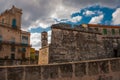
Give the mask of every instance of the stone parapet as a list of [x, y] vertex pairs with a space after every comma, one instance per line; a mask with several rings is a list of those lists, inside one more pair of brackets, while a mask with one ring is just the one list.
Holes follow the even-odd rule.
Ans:
[[43, 65], [26, 65], [10, 66], [0, 66], [0, 80], [120, 80], [120, 58], [109, 58], [107, 59], [95, 60], [87, 61], [83, 61], [75, 62], [55, 64]]

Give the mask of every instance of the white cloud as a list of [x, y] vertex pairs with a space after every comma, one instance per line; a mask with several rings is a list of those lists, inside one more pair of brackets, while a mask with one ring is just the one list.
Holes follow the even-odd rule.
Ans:
[[30, 25], [28, 29], [29, 30], [31, 30], [33, 27], [34, 29], [39, 27], [44, 28], [44, 29], [49, 27], [56, 22], [52, 19], [50, 18], [46, 18], [48, 19], [43, 19], [43, 22], [42, 19], [37, 20]]
[[104, 16], [105, 15], [98, 15], [100, 16], [96, 16], [91, 19], [89, 23], [95, 24], [100, 23]]
[[56, 7], [54, 11], [54, 12], [51, 13], [50, 17], [53, 18], [61, 19], [66, 18], [70, 18], [70, 15], [74, 12], [80, 9], [73, 7], [64, 5], [62, 1], [60, 1], [58, 5]]
[[113, 20], [112, 18], [113, 24], [117, 25], [120, 24], [120, 8], [115, 9], [117, 10], [112, 14]]
[[[30, 0], [32, 1], [24, 0], [0, 0], [0, 7], [3, 7], [0, 10], [0, 12], [2, 12], [6, 9], [10, 8], [13, 4], [14, 5], [17, 7], [22, 9], [23, 11], [22, 27], [22, 29], [23, 29], [27, 30], [30, 26], [31, 28], [31, 23], [32, 23], [40, 19], [41, 18], [49, 18], [49, 17], [62, 19], [64, 18], [68, 19], [70, 17], [71, 13], [72, 13], [83, 8], [88, 7], [92, 5], [94, 5], [98, 3], [99, 4], [102, 6], [112, 7], [113, 8], [117, 6], [119, 6], [120, 0], [85, 0], [87, 1], [81, 0], [50, 0], [52, 1], [46, 0]], [[41, 19], [42, 21], [40, 25], [46, 25], [44, 21], [44, 20]], [[89, 14], [89, 12], [86, 13]]]
[[51, 30], [50, 30], [46, 33], [48, 33], [48, 44], [52, 43], [51, 42]]
[[96, 14], [102, 15], [104, 13], [101, 11], [96, 11]]
[[83, 14], [87, 16], [91, 16], [91, 15], [95, 14], [95, 12], [87, 10], [83, 13]]
[[33, 47], [37, 50], [39, 50], [39, 49], [41, 46], [41, 33], [31, 33], [30, 39], [30, 43], [32, 46]]
[[82, 18], [82, 16], [77, 16], [70, 18], [66, 18], [62, 19], [56, 18], [56, 23], [61, 23], [59, 22], [63, 23], [69, 21], [75, 23], [81, 20]]
[[[32, 46], [33, 47], [37, 50], [39, 50], [41, 47], [41, 33], [31, 33], [30, 42], [30, 43]], [[48, 33], [48, 44], [52, 43], [51, 42], [51, 30], [50, 30], [46, 33]]]
[[83, 15], [88, 16], [97, 15], [95, 14], [99, 15], [102, 15], [104, 13], [102, 11], [96, 10], [95, 11], [85, 10], [85, 13], [84, 11]]
[[71, 17], [70, 21], [75, 23], [81, 20], [83, 18], [81, 16], [77, 16], [72, 18]]

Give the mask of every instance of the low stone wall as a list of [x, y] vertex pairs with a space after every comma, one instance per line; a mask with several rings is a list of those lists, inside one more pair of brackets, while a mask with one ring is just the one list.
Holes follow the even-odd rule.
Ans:
[[28, 65], [12, 66], [0, 66], [0, 80], [120, 80], [120, 58], [118, 58], [114, 59], [116, 58], [112, 59], [114, 58], [110, 59], [95, 60], [89, 61], [75, 62], [67, 63], [57, 64], [41, 65]]
[[30, 60], [32, 61], [28, 60], [0, 60], [0, 66], [7, 66], [20, 65], [28, 65], [39, 64], [37, 63], [39, 62], [35, 61]]

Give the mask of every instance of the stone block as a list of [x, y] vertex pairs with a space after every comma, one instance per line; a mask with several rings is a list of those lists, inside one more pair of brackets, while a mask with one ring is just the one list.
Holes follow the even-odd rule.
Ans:
[[23, 72], [24, 72], [24, 68], [22, 67], [11, 67], [7, 68], [8, 77], [7, 75], [8, 79], [9, 80], [22, 80], [24, 75]]
[[110, 62], [111, 66], [111, 69], [114, 73], [116, 71], [120, 71], [120, 60], [111, 60]]
[[75, 76], [78, 77], [84, 77], [82, 76], [86, 75], [86, 67], [85, 63], [76, 63], [75, 66]]
[[42, 66], [42, 75], [44, 80], [54, 79], [58, 78], [58, 66], [54, 66], [50, 65], [52, 66]]
[[6, 74], [6, 68], [0, 68], [0, 80], [5, 80], [6, 78], [5, 74], [6, 76], [7, 72]]
[[62, 64], [64, 65], [60, 65], [60, 66], [61, 75], [60, 73], [61, 77], [72, 77], [73, 70], [72, 65], [73, 64]]
[[98, 63], [96, 62], [92, 62], [88, 63], [88, 73], [90, 76], [94, 75], [98, 75], [99, 71], [98, 70]]
[[108, 73], [109, 72], [109, 68], [108, 61], [101, 61], [97, 63], [99, 64], [98, 65], [100, 73]]
[[29, 67], [25, 67], [25, 80], [41, 80], [41, 67], [37, 66], [27, 66]]

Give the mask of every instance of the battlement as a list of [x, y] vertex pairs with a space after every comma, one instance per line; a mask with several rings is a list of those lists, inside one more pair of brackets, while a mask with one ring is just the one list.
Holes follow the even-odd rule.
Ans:
[[98, 34], [102, 34], [97, 30], [93, 29], [89, 27], [84, 27], [81, 25], [77, 25], [73, 27], [72, 28], [70, 24], [60, 23], [59, 24], [55, 24], [50, 27], [53, 29], [59, 29], [64, 30], [75, 31], [89, 33]]

